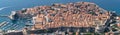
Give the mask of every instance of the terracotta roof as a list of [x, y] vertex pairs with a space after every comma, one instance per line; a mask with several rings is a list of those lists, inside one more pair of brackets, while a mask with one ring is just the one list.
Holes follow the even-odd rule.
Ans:
[[[35, 18], [35, 22], [36, 20], [35, 24], [35, 27], [38, 28], [52, 28], [64, 26], [68, 27], [72, 26], [73, 27], [92, 27], [97, 25], [98, 24], [104, 24], [104, 21], [109, 18], [109, 13], [107, 12], [105, 12], [101, 14], [99, 13], [102, 11], [101, 8], [100, 8], [96, 5], [94, 3], [84, 2], [81, 2], [77, 3], [69, 3], [65, 5], [66, 4], [56, 4], [53, 6], [41, 6], [37, 7], [40, 9], [32, 8], [28, 9], [28, 11], [33, 11], [31, 12], [35, 14], [36, 13], [40, 13], [38, 14], [37, 14], [38, 16], [34, 16], [39, 18]], [[42, 26], [41, 23], [36, 23], [38, 22], [40, 22], [43, 21]], [[39, 16], [41, 17], [41, 18], [37, 17]], [[42, 14], [44, 15], [39, 15], [40, 14]], [[46, 12], [47, 14], [48, 15], [45, 14]], [[46, 15], [47, 18], [45, 18]], [[40, 16], [44, 16], [42, 17]], [[48, 23], [47, 21], [48, 19]]]

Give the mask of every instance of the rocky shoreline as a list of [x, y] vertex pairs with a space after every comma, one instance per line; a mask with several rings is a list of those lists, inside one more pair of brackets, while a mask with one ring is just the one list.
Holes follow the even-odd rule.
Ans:
[[[17, 20], [21, 19], [19, 20], [24, 19], [22, 20], [26, 19], [30, 19], [34, 21], [33, 23], [37, 25], [39, 26], [37, 27], [41, 26], [42, 23], [43, 25], [43, 26], [50, 23], [51, 25], [52, 23], [50, 22], [53, 22], [53, 26], [54, 27], [55, 27], [54, 24], [58, 25], [55, 23], [54, 22], [60, 23], [62, 24], [59, 25], [63, 24], [61, 22], [63, 22], [64, 25], [63, 19], [64, 20], [67, 22], [64, 23], [68, 22], [68, 24], [65, 24], [69, 26], [69, 22], [67, 21], [69, 21], [73, 22], [74, 23], [71, 25], [74, 25], [75, 23], [74, 22], [76, 22], [76, 24], [81, 24], [80, 25], [79, 27], [80, 27], [87, 22], [89, 23], [89, 21], [91, 21], [90, 24], [96, 25], [94, 24], [94, 20], [98, 20], [99, 23], [99, 19], [101, 19], [101, 23], [105, 24], [104, 23], [104, 21], [105, 21], [109, 18], [110, 14], [109, 12], [101, 8], [95, 4], [94, 3], [86, 2], [76, 2], [78, 3], [74, 3], [62, 4], [54, 4], [51, 6], [40, 6], [31, 8], [23, 9], [25, 10], [16, 11], [16, 13], [13, 18], [15, 19], [13, 20]], [[84, 23], [79, 23], [78, 21], [82, 20], [84, 21], [81, 21], [82, 22]], [[93, 25], [87, 25], [88, 27]], [[84, 18], [80, 18], [80, 17], [84, 17]], [[85, 21], [83, 19], [87, 20]], [[70, 21], [72, 20], [73, 20], [75, 21]], [[88, 19], [86, 18], [89, 17]], [[92, 19], [95, 18], [97, 19]], [[44, 28], [46, 27], [41, 27]], [[77, 20], [78, 18], [79, 20]], [[102, 18], [103, 17], [105, 18]], [[49, 25], [48, 26], [49, 28]]]
[[93, 3], [89, 2], [77, 2], [75, 3], [59, 4], [54, 4], [50, 6], [39, 6], [31, 8], [27, 8], [22, 10], [16, 11], [14, 11], [14, 14], [10, 15], [12, 16], [9, 16], [13, 22], [14, 23], [16, 23], [20, 21], [20, 20], [24, 20], [25, 23], [23, 24], [27, 24], [26, 25], [25, 29], [30, 30], [34, 30], [32, 31], [37, 30], [42, 30], [46, 29], [44, 30], [48, 29], [49, 31], [49, 28], [58, 28], [57, 31], [59, 28], [60, 27], [68, 27], [70, 30], [71, 32], [71, 27], [74, 28], [80, 28], [80, 31], [79, 32], [83, 30], [83, 28], [87, 28], [86, 29], [85, 31], [87, 32], [92, 31], [88, 29], [92, 28], [90, 27], [94, 28], [94, 32], [99, 32], [99, 33], [103, 32], [101, 33], [105, 32], [109, 32], [108, 26], [109, 28], [112, 21], [113, 23], [114, 19], [115, 21], [117, 16], [115, 13], [105, 10], [101, 8], [97, 5]]

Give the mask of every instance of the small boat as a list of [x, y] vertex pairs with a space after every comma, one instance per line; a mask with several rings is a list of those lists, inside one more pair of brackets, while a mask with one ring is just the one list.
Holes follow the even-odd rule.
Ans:
[[9, 7], [2, 7], [1, 9], [0, 7], [0, 11], [7, 8]]
[[6, 25], [10, 23], [7, 22], [5, 21], [0, 24], [0, 29], [2, 29], [6, 28]]
[[7, 22], [5, 21], [1, 23], [0, 22], [0, 27], [4, 25], [6, 25]]

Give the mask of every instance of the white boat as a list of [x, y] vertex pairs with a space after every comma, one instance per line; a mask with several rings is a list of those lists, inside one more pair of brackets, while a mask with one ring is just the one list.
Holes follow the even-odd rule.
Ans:
[[0, 22], [0, 27], [4, 25], [5, 23], [6, 25], [6, 21], [5, 21], [1, 23]]
[[10, 22], [5, 22], [7, 21], [1, 23], [3, 24], [0, 24], [0, 28], [3, 27], [4, 27]]
[[0, 7], [0, 11], [4, 9], [8, 8], [10, 7], [2, 7], [1, 9]]

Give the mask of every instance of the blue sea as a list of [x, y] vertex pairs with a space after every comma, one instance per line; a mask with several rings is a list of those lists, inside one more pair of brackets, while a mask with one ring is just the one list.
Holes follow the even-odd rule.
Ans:
[[[63, 3], [64, 4], [69, 3], [73, 2], [71, 3], [78, 2], [82, 2], [80, 1], [87, 2], [92, 2], [96, 4], [102, 8], [109, 11], [116, 11], [117, 14], [120, 14], [120, 0], [0, 0], [0, 15], [10, 15], [11, 11], [15, 11], [20, 10], [23, 8], [29, 8], [37, 6], [50, 5], [52, 5], [54, 3]], [[4, 29], [2, 30], [7, 29], [9, 28], [9, 29], [14, 27], [17, 26], [17, 29], [24, 27], [24, 24], [23, 23], [19, 24], [10, 23], [8, 24], [4, 27], [0, 27], [0, 29]], [[4, 17], [0, 17], [0, 23], [4, 21], [10, 22], [12, 20], [8, 20], [10, 19]]]

